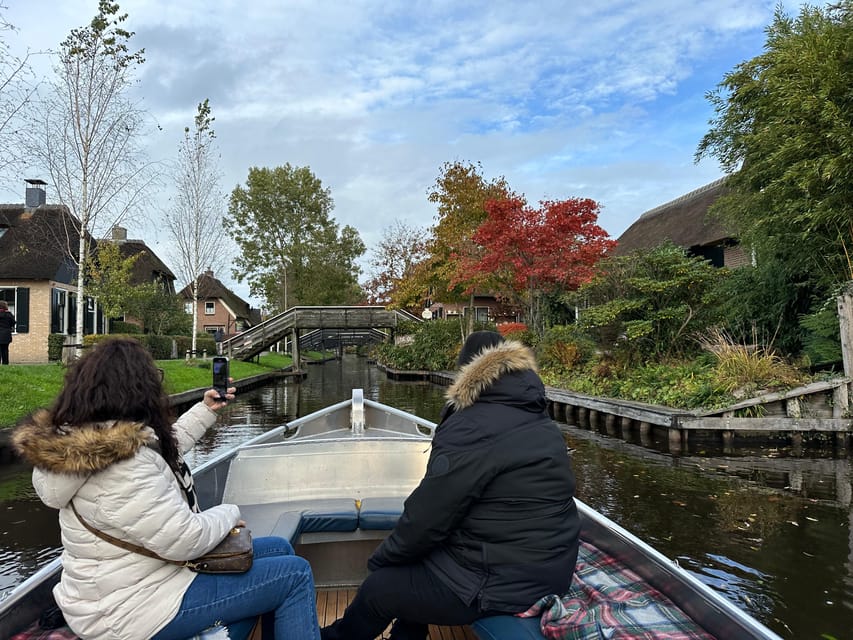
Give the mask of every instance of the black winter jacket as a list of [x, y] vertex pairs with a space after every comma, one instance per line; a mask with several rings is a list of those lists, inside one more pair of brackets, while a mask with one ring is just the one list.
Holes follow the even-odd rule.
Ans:
[[10, 344], [12, 341], [12, 330], [14, 329], [16, 322], [12, 313], [7, 310], [0, 311], [0, 344]]
[[449, 411], [436, 430], [425, 477], [405, 502], [404, 511], [394, 530], [375, 552], [367, 564], [371, 570], [386, 566], [422, 562], [469, 605], [477, 599], [480, 612], [517, 612], [525, 610], [544, 595], [566, 593], [570, 584], [578, 552], [579, 520], [574, 500], [575, 480], [565, 443], [559, 430], [547, 414], [545, 392], [531, 351], [520, 343], [508, 341], [485, 350], [461, 370], [447, 393]]

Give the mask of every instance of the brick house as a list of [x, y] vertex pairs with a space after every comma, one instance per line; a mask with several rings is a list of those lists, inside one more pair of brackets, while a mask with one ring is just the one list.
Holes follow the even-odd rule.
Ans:
[[[78, 291], [76, 284], [78, 272], [75, 256], [79, 245], [79, 222], [64, 205], [46, 204], [45, 181], [27, 180], [25, 204], [0, 204], [0, 298], [6, 301], [16, 318], [17, 324], [10, 350], [10, 364], [47, 362], [49, 338], [51, 334], [73, 335], [75, 331]], [[139, 254], [131, 279], [135, 283], [158, 281], [174, 294], [174, 276], [168, 268], [141, 240], [126, 240], [126, 230], [115, 228], [112, 240], [92, 241], [94, 247], [99, 242], [119, 242], [122, 257]], [[84, 334], [103, 333], [108, 323], [96, 299], [86, 295], [84, 302]]]
[[[52, 333], [73, 334], [77, 307], [77, 266], [72, 256], [78, 247], [79, 235], [77, 220], [64, 205], [48, 205], [45, 201], [45, 183], [40, 180], [27, 180], [25, 204], [0, 204], [0, 297], [7, 302], [18, 321], [10, 350], [10, 363], [42, 363], [48, 361], [48, 336]], [[104, 330], [104, 318], [94, 299], [87, 297], [84, 301], [84, 332], [91, 333]]]
[[[209, 270], [199, 277], [198, 319], [196, 333], [205, 332], [215, 336], [219, 331], [226, 337], [231, 336], [261, 322], [260, 310], [251, 308], [249, 304], [214, 277], [213, 271]], [[192, 292], [189, 284], [178, 293], [186, 300], [187, 313], [192, 313]]]
[[638, 249], [650, 249], [668, 240], [686, 249], [689, 255], [703, 257], [715, 266], [733, 268], [751, 264], [751, 257], [737, 241], [735, 234], [725, 228], [719, 221], [708, 218], [707, 213], [711, 206], [723, 192], [725, 187], [725, 178], [721, 178], [680, 197], [643, 213], [617, 240], [617, 245], [613, 251], [614, 255], [624, 255]]

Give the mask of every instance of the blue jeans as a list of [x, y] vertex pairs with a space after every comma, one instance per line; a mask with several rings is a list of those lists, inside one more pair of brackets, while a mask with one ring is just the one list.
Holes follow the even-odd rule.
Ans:
[[320, 640], [313, 577], [309, 563], [303, 558], [294, 555], [293, 548], [286, 539], [275, 537], [259, 537], [253, 541], [254, 559], [252, 569], [242, 574], [198, 574], [185, 594], [176, 617], [157, 633], [151, 640], [183, 640], [217, 624], [227, 626], [232, 639], [247, 638], [258, 616], [262, 616], [264, 640]]

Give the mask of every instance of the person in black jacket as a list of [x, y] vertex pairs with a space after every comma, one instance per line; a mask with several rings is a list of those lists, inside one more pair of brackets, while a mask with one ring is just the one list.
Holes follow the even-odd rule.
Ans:
[[9, 346], [12, 341], [12, 330], [14, 329], [16, 322], [14, 315], [9, 311], [7, 302], [0, 300], [0, 365], [9, 365]]
[[448, 401], [435, 433], [425, 476], [405, 502], [404, 511], [392, 532], [379, 546], [367, 562], [370, 572], [343, 617], [321, 631], [323, 640], [373, 640], [393, 621], [392, 640], [425, 640], [429, 624], [464, 625], [486, 615], [511, 614], [526, 610], [542, 596], [567, 592], [578, 556], [579, 520], [574, 500], [575, 480], [565, 443], [559, 430], [547, 414], [545, 393], [532, 351], [519, 342], [505, 341], [498, 333], [481, 331], [469, 335], [459, 356], [461, 370], [447, 393]]

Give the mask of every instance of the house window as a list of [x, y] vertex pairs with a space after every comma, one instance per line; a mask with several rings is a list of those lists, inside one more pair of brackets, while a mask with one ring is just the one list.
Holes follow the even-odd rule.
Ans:
[[14, 287], [12, 288], [0, 288], [0, 300], [4, 300], [7, 304], [11, 313], [16, 317], [16, 325], [14, 329], [14, 333], [29, 333], [29, 288], [21, 287]]
[[209, 301], [205, 302], [205, 315], [214, 315], [216, 311], [215, 306], [215, 302], [213, 301]]
[[55, 288], [51, 290], [51, 333], [70, 334], [71, 311], [68, 304], [68, 292], [64, 290]]
[[0, 289], [0, 300], [4, 300], [8, 304], [9, 310], [14, 316], [15, 312], [15, 288], [10, 288], [8, 289]]
[[185, 302], [185, 311], [188, 315], [193, 313], [193, 302], [189, 301]]
[[484, 323], [489, 321], [489, 307], [475, 307], [475, 317], [476, 321]]

